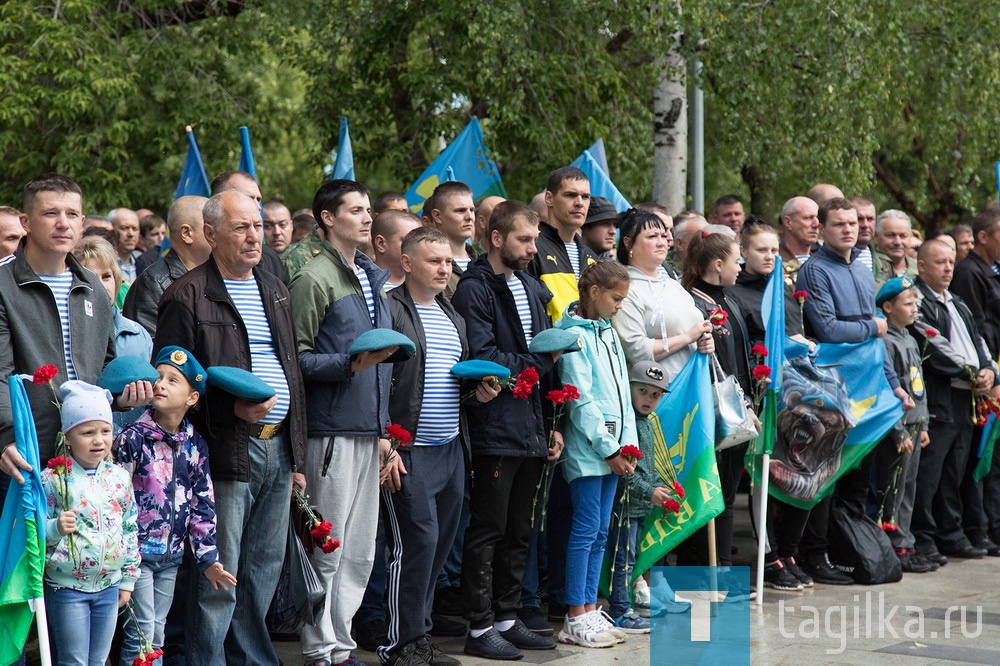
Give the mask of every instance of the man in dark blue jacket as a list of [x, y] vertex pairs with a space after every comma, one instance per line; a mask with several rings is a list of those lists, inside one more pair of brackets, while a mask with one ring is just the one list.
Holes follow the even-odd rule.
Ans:
[[[548, 448], [540, 391], [536, 384], [527, 399], [519, 399], [506, 390], [489, 403], [468, 409], [472, 449], [471, 521], [464, 540], [462, 587], [466, 616], [470, 621], [470, 634], [465, 647], [466, 654], [495, 659], [521, 659], [521, 649], [552, 649], [556, 644], [527, 630], [517, 617], [520, 606], [521, 584], [530, 537], [532, 504], [546, 458], [554, 461], [562, 451], [561, 436]], [[532, 354], [527, 351], [532, 337], [550, 326], [545, 309], [552, 295], [539, 281], [522, 272], [536, 253], [535, 241], [538, 236], [538, 218], [532, 210], [518, 201], [505, 201], [495, 208], [490, 219], [487, 255], [481, 255], [461, 277], [452, 303], [465, 320], [471, 357], [493, 361], [510, 369], [513, 376], [533, 367], [542, 378], [552, 372], [557, 354]]]

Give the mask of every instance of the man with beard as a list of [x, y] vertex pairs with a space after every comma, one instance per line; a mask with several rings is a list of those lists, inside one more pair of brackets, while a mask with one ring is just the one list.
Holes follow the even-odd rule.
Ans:
[[[473, 479], [470, 493], [471, 521], [465, 536], [462, 576], [463, 599], [471, 630], [464, 649], [467, 654], [494, 659], [515, 660], [523, 657], [522, 649], [554, 649], [555, 643], [528, 630], [519, 618], [522, 576], [530, 540], [532, 503], [546, 458], [556, 460], [563, 449], [560, 434], [548, 448], [540, 391], [534, 381], [528, 399], [518, 399], [508, 390], [487, 404], [468, 408]], [[542, 378], [552, 372], [558, 353], [532, 354], [527, 350], [532, 337], [551, 326], [545, 311], [552, 296], [541, 283], [523, 272], [536, 253], [539, 219], [529, 207], [515, 200], [498, 203], [490, 218], [488, 251], [473, 262], [463, 274], [451, 303], [466, 322], [470, 357], [492, 361], [509, 368], [514, 376], [533, 367]]]

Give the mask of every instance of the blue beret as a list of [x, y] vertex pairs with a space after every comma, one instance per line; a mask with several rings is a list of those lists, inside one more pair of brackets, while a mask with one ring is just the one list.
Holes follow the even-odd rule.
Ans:
[[894, 298], [899, 294], [904, 291], [915, 286], [913, 281], [906, 276], [893, 278], [887, 281], [883, 285], [879, 290], [876, 297], [876, 304], [879, 308], [885, 302]]
[[487, 377], [495, 377], [500, 380], [505, 380], [509, 378], [511, 373], [509, 369], [491, 361], [481, 360], [475, 359], [460, 362], [451, 367], [451, 372], [459, 378], [480, 381]]
[[571, 352], [579, 351], [584, 346], [578, 332], [559, 328], [549, 328], [534, 336], [528, 347], [529, 352], [534, 353]]
[[357, 338], [348, 351], [349, 355], [353, 356], [364, 352], [381, 350], [389, 347], [398, 346], [399, 350], [386, 360], [387, 362], [394, 363], [408, 360], [415, 353], [415, 345], [413, 341], [403, 334], [391, 329], [377, 328], [364, 332]]
[[138, 356], [126, 355], [115, 358], [103, 370], [97, 382], [98, 386], [109, 391], [114, 394], [121, 394], [127, 384], [144, 380], [153, 383], [158, 379], [158, 374], [154, 367], [146, 360]]
[[190, 351], [178, 346], [170, 346], [162, 348], [154, 363], [157, 367], [163, 364], [171, 365], [179, 370], [185, 377], [193, 389], [203, 396], [205, 395], [206, 385], [206, 371]]
[[237, 367], [221, 366], [213, 366], [208, 369], [207, 385], [226, 391], [237, 397], [253, 402], [263, 402], [276, 395], [276, 391], [269, 385], [257, 376], [252, 373]]

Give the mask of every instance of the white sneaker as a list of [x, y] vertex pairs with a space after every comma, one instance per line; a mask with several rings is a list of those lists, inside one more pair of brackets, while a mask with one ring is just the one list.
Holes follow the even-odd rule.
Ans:
[[627, 633], [616, 626], [610, 616], [599, 607], [595, 610], [586, 614], [591, 617], [591, 621], [596, 629], [605, 631], [613, 636], [619, 644], [626, 641]]
[[594, 648], [605, 648], [614, 646], [618, 642], [615, 636], [610, 633], [597, 629], [591, 621], [591, 612], [577, 617], [566, 617], [564, 624], [557, 637], [560, 643], [573, 644], [583, 647]]
[[640, 616], [647, 618], [650, 616], [650, 592], [649, 587], [644, 578], [640, 577], [635, 582], [633, 586], [633, 607]]

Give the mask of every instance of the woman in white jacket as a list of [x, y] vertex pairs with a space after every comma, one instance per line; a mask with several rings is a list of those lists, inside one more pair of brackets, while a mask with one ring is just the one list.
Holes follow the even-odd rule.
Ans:
[[627, 299], [612, 322], [622, 341], [629, 368], [641, 361], [655, 361], [663, 367], [668, 378], [672, 380], [691, 357], [695, 350], [707, 354], [715, 351], [711, 325], [696, 306], [690, 294], [675, 280], [669, 277], [661, 267], [668, 249], [668, 232], [659, 217], [646, 211], [631, 209], [622, 214], [620, 221], [620, 239], [617, 254], [618, 260], [628, 268], [631, 283]]

